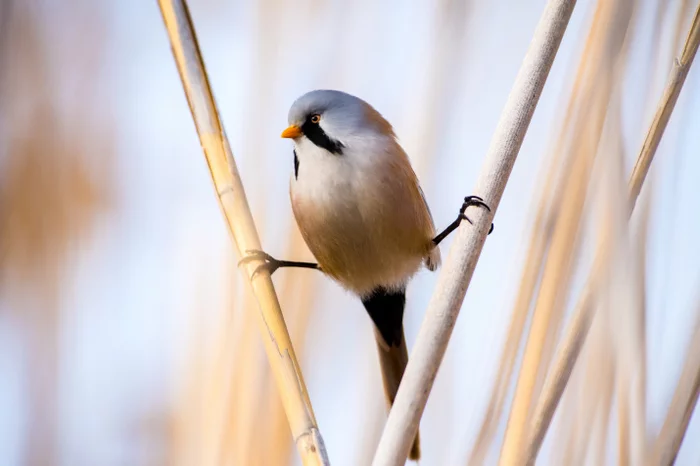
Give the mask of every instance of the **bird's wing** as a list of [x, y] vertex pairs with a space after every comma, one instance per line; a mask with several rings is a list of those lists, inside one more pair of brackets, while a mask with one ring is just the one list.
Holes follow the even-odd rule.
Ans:
[[428, 213], [432, 227], [435, 229], [434, 220], [430, 209], [421, 186], [418, 183], [418, 189], [420, 193], [423, 203]]
[[[431, 271], [435, 271], [439, 266], [441, 262], [441, 258], [440, 251], [438, 247], [434, 247], [429, 253], [424, 262], [425, 266]], [[433, 233], [431, 234], [435, 235], [435, 226], [432, 214], [420, 184], [417, 184], [422, 200], [429, 217]]]

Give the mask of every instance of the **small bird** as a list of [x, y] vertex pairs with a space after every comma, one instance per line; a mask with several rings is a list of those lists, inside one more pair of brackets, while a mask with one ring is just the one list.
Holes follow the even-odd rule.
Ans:
[[[441, 233], [436, 235], [434, 223], [416, 175], [389, 122], [369, 104], [357, 97], [336, 90], [314, 90], [296, 99], [288, 113], [288, 126], [280, 136], [294, 140], [293, 172], [290, 182], [290, 194], [293, 212], [302, 236], [318, 263], [277, 260], [263, 251], [251, 250], [241, 263], [262, 259], [263, 263], [254, 273], [264, 268], [271, 274], [280, 267], [317, 268], [360, 298], [374, 325], [385, 394], [390, 409], [409, 359], [403, 328], [403, 318], [408, 280], [424, 265], [433, 272], [440, 264], [439, 243], [460, 225], [462, 220], [470, 221], [465, 214], [467, 206], [489, 207], [477, 196], [466, 197], [456, 220]], [[420, 457], [419, 436], [417, 432], [409, 457], [416, 460]]]

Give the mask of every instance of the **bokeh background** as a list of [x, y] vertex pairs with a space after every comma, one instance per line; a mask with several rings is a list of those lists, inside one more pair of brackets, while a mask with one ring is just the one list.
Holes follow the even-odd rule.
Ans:
[[[156, 1], [0, 0], [0, 465], [299, 465], [251, 312], [255, 307], [244, 282], [215, 196]], [[241, 1], [201, 0], [189, 3], [218, 104], [264, 246], [275, 257], [311, 260], [293, 220], [287, 192], [293, 157], [289, 141], [280, 138], [292, 100], [311, 89], [337, 88], [366, 99], [392, 123], [418, 174], [438, 228], [451, 223], [464, 195], [471, 194], [492, 134], [545, 2], [508, 0], [370, 1]], [[578, 209], [569, 206], [552, 217], [571, 224], [566, 212], [577, 212], [580, 223], [570, 236], [567, 275], [558, 307], [561, 322], [552, 324], [552, 351], [590, 268], [602, 206], [625, 204], [626, 183], [675, 56], [679, 54], [696, 5], [686, 0], [579, 0], [485, 246], [422, 421], [423, 465], [475, 465], [475, 450], [482, 450], [484, 464], [495, 464], [507, 417], [506, 409], [487, 441], [477, 440], [495, 382], [532, 237], [547, 237], [550, 227], [536, 222], [536, 212], [564, 194], [550, 186], [547, 176], [568, 166], [585, 190]], [[638, 203], [639, 218], [617, 223], [618, 269], [610, 288], [635, 295], [600, 308], [611, 312], [584, 369], [575, 372], [537, 464], [604, 464], [618, 464], [615, 408], [624, 398], [626, 373], [641, 374], [642, 398], [633, 407], [642, 420], [632, 426], [650, 444], [666, 416], [700, 307], [700, 64], [691, 71]], [[273, 277], [333, 465], [370, 464], [386, 415], [371, 323], [359, 302], [320, 273], [291, 269]], [[411, 348], [437, 276], [424, 270], [410, 283], [405, 321], [407, 339]], [[677, 465], [700, 465], [700, 421], [693, 417]], [[593, 407], [609, 414], [592, 421], [584, 413]], [[601, 433], [595, 442], [584, 431]]]

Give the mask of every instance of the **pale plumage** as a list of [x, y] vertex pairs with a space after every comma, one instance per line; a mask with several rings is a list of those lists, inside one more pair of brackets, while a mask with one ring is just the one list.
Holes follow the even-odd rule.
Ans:
[[439, 251], [432, 242], [435, 230], [431, 216], [408, 158], [396, 140], [390, 124], [375, 110], [360, 99], [335, 91], [314, 91], [297, 100], [290, 111], [289, 124], [302, 127], [310, 114], [321, 114], [319, 125], [329, 138], [342, 144], [342, 153], [334, 154], [316, 144], [307, 137], [294, 138], [298, 169], [291, 179], [290, 192], [294, 214], [305, 241], [324, 271], [345, 287], [363, 297], [368, 295], [379, 286], [396, 290], [404, 288], [408, 279], [425, 263], [433, 270], [439, 263]]
[[[289, 114], [289, 127], [281, 134], [294, 140], [294, 172], [289, 185], [293, 211], [301, 233], [322, 271], [359, 296], [374, 323], [385, 392], [389, 406], [393, 403], [408, 360], [408, 353], [402, 325], [405, 302], [405, 288], [410, 277], [425, 263], [432, 271], [438, 266], [440, 258], [433, 221], [417, 179], [406, 154], [398, 143], [391, 125], [370, 105], [358, 98], [338, 91], [320, 90], [305, 94], [292, 105]], [[417, 433], [410, 454], [412, 460], [420, 457], [419, 438]]]

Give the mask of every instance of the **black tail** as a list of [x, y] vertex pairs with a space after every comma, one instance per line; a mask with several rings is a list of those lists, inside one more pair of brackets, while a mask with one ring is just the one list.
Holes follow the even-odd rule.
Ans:
[[[380, 287], [374, 290], [371, 295], [362, 300], [364, 306], [375, 324], [375, 332], [385, 393], [389, 408], [393, 403], [408, 360], [408, 353], [404, 335], [402, 322], [405, 304], [405, 290], [393, 291]], [[419, 435], [417, 431], [409, 456], [413, 460], [418, 460], [420, 455]]]

